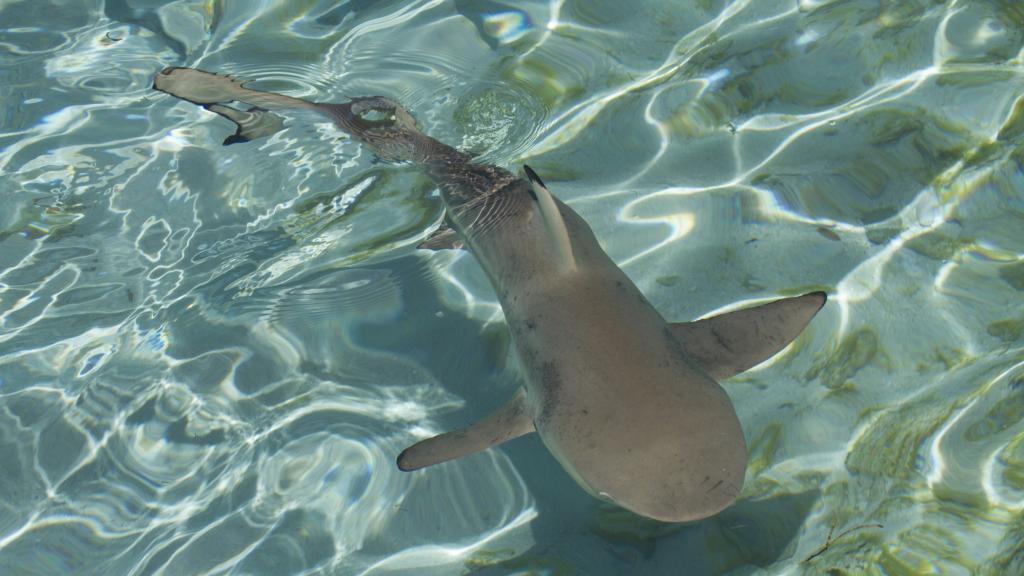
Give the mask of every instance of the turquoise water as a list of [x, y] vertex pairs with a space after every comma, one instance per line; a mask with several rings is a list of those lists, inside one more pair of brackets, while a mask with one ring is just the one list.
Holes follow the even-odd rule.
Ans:
[[[0, 1], [0, 543], [0, 575], [374, 574], [1024, 574], [1024, 5], [1014, 0], [574, 2], [406, 2]], [[430, 135], [509, 167], [529, 161], [554, 192], [588, 220], [606, 249], [669, 320], [678, 321], [767, 298], [825, 288], [831, 301], [796, 343], [771, 362], [725, 383], [749, 439], [750, 465], [741, 501], [714, 519], [678, 527], [646, 521], [586, 496], [534, 437], [410, 475], [395, 469], [396, 453], [422, 437], [468, 423], [499, 405], [519, 386], [500, 309], [472, 255], [414, 248], [443, 217], [429, 181], [408, 166], [383, 164], [328, 125], [295, 120], [267, 141], [220, 146], [233, 127], [220, 117], [150, 89], [155, 72], [169, 65], [193, 66], [250, 78], [254, 87], [322, 101], [379, 93], [401, 100]]]

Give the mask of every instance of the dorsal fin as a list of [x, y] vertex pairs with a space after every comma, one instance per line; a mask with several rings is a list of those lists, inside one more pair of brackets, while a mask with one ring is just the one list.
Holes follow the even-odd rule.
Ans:
[[532, 196], [537, 205], [543, 219], [544, 225], [555, 248], [557, 256], [565, 269], [572, 269], [576, 266], [572, 250], [572, 246], [564, 220], [551, 194], [537, 174], [529, 166], [523, 165], [524, 170], [531, 184]]
[[672, 324], [673, 333], [689, 357], [716, 380], [722, 380], [744, 371], [772, 357], [797, 337], [825, 303], [827, 298], [825, 292], [814, 292], [800, 296], [782, 299], [758, 306], [729, 312], [694, 322]]
[[525, 391], [521, 387], [508, 402], [489, 416], [463, 429], [442, 434], [422, 441], [404, 450], [397, 458], [397, 464], [400, 470], [411, 471], [475, 453], [534, 431], [534, 425], [526, 405]]

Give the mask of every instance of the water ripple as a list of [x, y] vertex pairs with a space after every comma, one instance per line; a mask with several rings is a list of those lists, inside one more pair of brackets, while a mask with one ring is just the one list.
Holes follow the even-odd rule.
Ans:
[[[0, 14], [0, 186], [5, 191], [0, 236], [0, 571], [22, 574], [235, 574], [670, 573], [1018, 573], [1024, 524], [1024, 348], [1024, 234], [1022, 14], [1013, 2], [835, 2], [546, 2], [517, 5], [459, 0], [146, 4], [116, 0], [103, 3], [5, 3]], [[321, 101], [378, 93], [403, 101], [427, 132], [492, 162], [515, 168], [525, 159], [591, 224], [602, 244], [669, 320], [682, 320], [781, 295], [828, 289], [831, 304], [779, 358], [726, 383], [748, 435], [750, 471], [740, 504], [699, 526], [665, 527], [602, 508], [575, 487], [534, 438], [411, 475], [395, 469], [394, 455], [414, 441], [467, 423], [493, 408], [519, 384], [493, 289], [470, 255], [414, 249], [443, 216], [433, 184], [408, 167], [384, 164], [321, 119], [288, 114], [285, 130], [264, 141], [221, 146], [232, 127], [212, 113], [151, 91], [153, 74], [167, 65], [199, 66], [237, 74], [254, 87]]]

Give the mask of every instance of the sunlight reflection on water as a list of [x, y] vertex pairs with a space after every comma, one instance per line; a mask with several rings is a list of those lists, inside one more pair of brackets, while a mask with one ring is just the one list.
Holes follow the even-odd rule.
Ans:
[[[5, 192], [0, 231], [0, 573], [24, 574], [449, 574], [572, 573], [807, 574], [1024, 573], [1024, 236], [1020, 232], [1024, 114], [1024, 18], [1014, 2], [723, 1], [474, 3], [458, 1], [302, 3], [269, 0], [258, 3], [6, 3], [0, 9], [0, 186]], [[583, 495], [534, 438], [411, 475], [397, 471], [393, 458], [416, 439], [464, 425], [500, 404], [519, 385], [500, 308], [471, 254], [414, 250], [443, 214], [432, 184], [409, 167], [383, 164], [328, 125], [295, 118], [267, 141], [220, 147], [230, 129], [219, 116], [152, 91], [153, 74], [172, 64], [236, 73], [259, 88], [322, 101], [382, 93], [404, 102], [428, 133], [506, 167], [530, 161], [553, 190], [589, 222], [603, 246], [670, 322], [807, 290], [829, 290], [830, 304], [786, 353], [724, 385], [737, 407], [750, 447], [749, 473], [740, 503], [719, 516], [694, 525], [670, 526], [645, 521]], [[861, 526], [821, 550], [830, 534]]]

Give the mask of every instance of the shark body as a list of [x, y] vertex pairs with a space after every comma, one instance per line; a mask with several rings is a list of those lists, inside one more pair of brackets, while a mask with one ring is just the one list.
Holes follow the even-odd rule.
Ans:
[[[524, 384], [502, 408], [469, 427], [426, 439], [404, 450], [396, 459], [400, 470], [414, 470], [470, 454], [535, 431], [554, 456], [580, 485], [596, 496], [650, 518], [672, 522], [697, 520], [717, 513], [735, 500], [743, 485], [747, 456], [743, 432], [730, 398], [717, 382], [754, 366], [781, 350], [803, 330], [827, 299], [824, 293], [816, 292], [694, 322], [674, 324], [666, 322], [619, 267], [603, 251], [584, 219], [550, 193], [538, 176], [526, 166], [524, 178], [496, 166], [472, 162], [472, 157], [421, 133], [409, 112], [386, 97], [357, 98], [343, 104], [323, 104], [245, 88], [239, 80], [189, 68], [168, 68], [157, 75], [154, 88], [205, 107], [235, 122], [239, 128], [226, 144], [274, 133], [284, 125], [273, 109], [309, 109], [322, 114], [384, 159], [415, 162], [440, 188], [450, 228], [435, 233], [432, 244], [445, 247], [457, 241], [469, 248], [483, 267], [499, 298], [522, 370]], [[230, 101], [249, 104], [249, 111], [228, 107]]]

